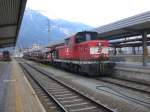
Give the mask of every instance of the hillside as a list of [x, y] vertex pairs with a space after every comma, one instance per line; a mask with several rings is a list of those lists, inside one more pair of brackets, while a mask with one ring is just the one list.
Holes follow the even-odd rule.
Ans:
[[24, 15], [20, 31], [17, 43], [17, 46], [24, 47], [30, 47], [33, 43], [37, 43], [42, 45], [45, 46], [49, 43], [52, 43], [57, 41], [61, 41], [66, 37], [69, 35], [79, 31], [87, 30], [92, 29], [92, 27], [81, 23], [72, 22], [61, 19], [55, 19], [55, 20], [47, 18], [47, 17], [36, 11], [32, 10], [26, 10]]

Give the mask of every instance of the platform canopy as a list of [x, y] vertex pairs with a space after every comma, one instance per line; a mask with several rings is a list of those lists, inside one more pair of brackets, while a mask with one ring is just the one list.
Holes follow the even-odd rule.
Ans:
[[110, 40], [122, 38], [127, 37], [141, 35], [143, 31], [147, 31], [145, 32], [150, 33], [150, 11], [148, 12], [147, 12], [137, 15], [121, 20], [107, 25], [101, 26], [97, 28], [93, 29], [93, 31], [97, 31], [99, 34], [99, 38], [102, 38]]
[[0, 48], [6, 47], [15, 46], [16, 42], [20, 27], [23, 15], [25, 9], [26, 3], [27, 0], [0, 0]]

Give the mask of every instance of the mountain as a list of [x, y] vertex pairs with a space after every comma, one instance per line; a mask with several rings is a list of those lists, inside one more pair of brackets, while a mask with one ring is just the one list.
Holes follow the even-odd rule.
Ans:
[[93, 27], [81, 23], [66, 21], [68, 20], [58, 19], [50, 19], [47, 17], [43, 15], [37, 11], [33, 10], [26, 10], [24, 14], [20, 31], [17, 42], [17, 46], [24, 47], [32, 47], [30, 46], [34, 43], [37, 43], [44, 46], [48, 45], [48, 43], [52, 43], [64, 40], [64, 38], [76, 32], [85, 30], [89, 30], [93, 28]]

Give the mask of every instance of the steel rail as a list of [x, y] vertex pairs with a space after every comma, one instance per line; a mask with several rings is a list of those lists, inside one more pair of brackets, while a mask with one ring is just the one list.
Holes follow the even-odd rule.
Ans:
[[[35, 70], [46, 76], [51, 79], [62, 85], [72, 91], [76, 93], [89, 100], [97, 105], [101, 107], [107, 111], [110, 112], [115, 112], [115, 109], [112, 109], [104, 105], [97, 102], [92, 99], [91, 99], [83, 94], [83, 93], [80, 92], [74, 88], [73, 88], [68, 85], [67, 85], [61, 81], [47, 74], [51, 74], [49, 73], [48, 73], [45, 71], [41, 69], [37, 68], [34, 66], [30, 65], [30, 64], [25, 62], [26, 64]], [[57, 102], [59, 102], [58, 100]]]
[[46, 94], [56, 102], [57, 105], [58, 103], [58, 105], [62, 110], [64, 112], [69, 112], [69, 111], [65, 109], [63, 105], [60, 103], [59, 102], [47, 89], [45, 89], [39, 81], [37, 81], [27, 69], [28, 68], [24, 68], [26, 67], [21, 63], [20, 62], [21, 67], [25, 70], [36, 83]]

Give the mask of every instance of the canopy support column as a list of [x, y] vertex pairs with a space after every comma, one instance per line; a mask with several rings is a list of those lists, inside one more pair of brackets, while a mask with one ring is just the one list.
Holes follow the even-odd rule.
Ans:
[[143, 32], [142, 34], [143, 42], [143, 66], [146, 66], [147, 64], [147, 57], [148, 53], [147, 48], [147, 32]]
[[137, 54], [136, 53], [135, 48], [133, 45], [132, 50], [133, 55]]

